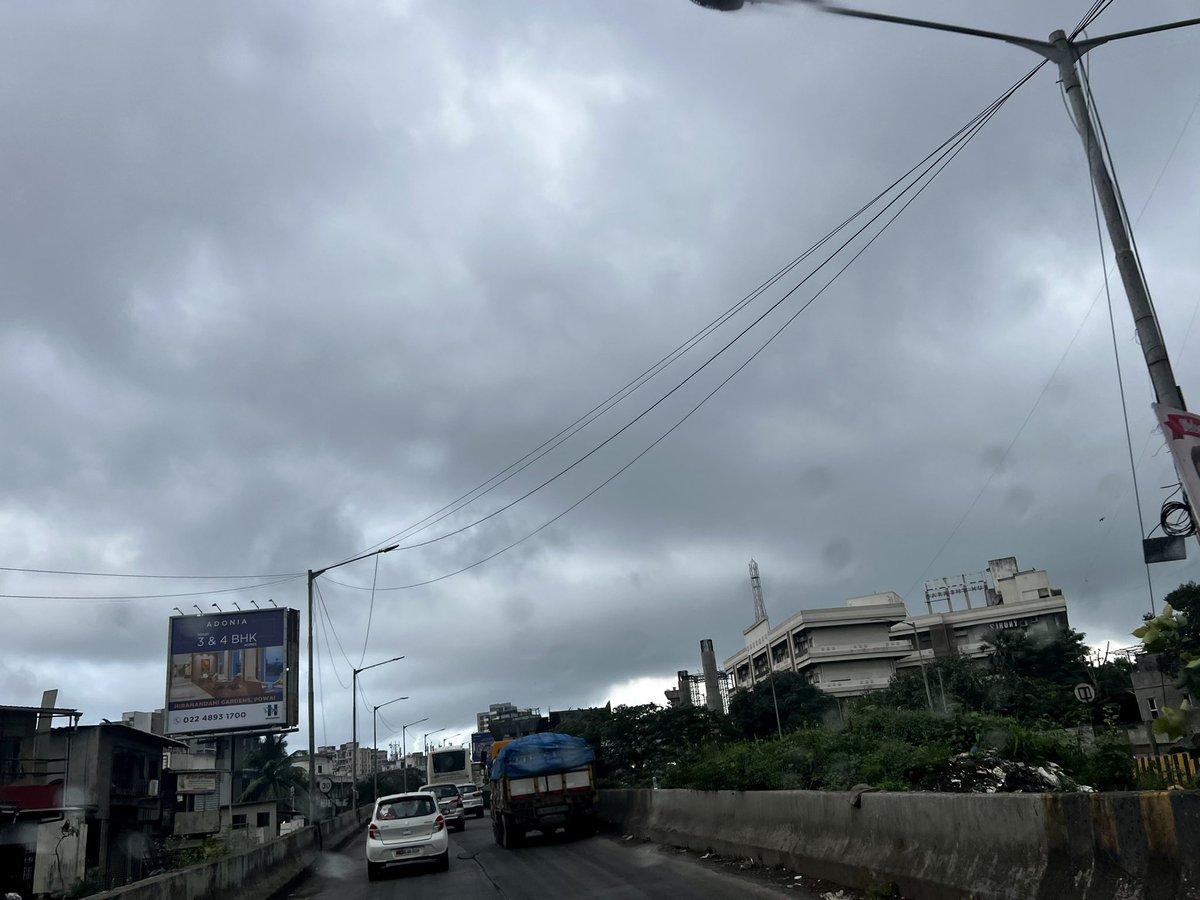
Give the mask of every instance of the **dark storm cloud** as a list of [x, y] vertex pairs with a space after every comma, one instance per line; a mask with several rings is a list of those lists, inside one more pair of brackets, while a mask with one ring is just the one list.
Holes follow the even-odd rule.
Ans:
[[[406, 546], [470, 525], [565, 469], [668, 391], [737, 332], [728, 327], [609, 414], [472, 505], [421, 531], [404, 531], [552, 436], [714, 318], [947, 138], [1035, 63], [1019, 48], [830, 17], [778, 4], [717, 16], [686, 2], [574, 4], [346, 3], [303, 9], [290, 4], [8, 6], [0, 14], [0, 47], [12, 76], [0, 93], [0, 164], [15, 177], [0, 204], [4, 320], [0, 386], [11, 439], [0, 450], [10, 487], [0, 513], [9, 566], [196, 575], [300, 571], [333, 563], [395, 536]], [[766, 339], [758, 328], [620, 437], [506, 513], [420, 548], [355, 563], [319, 579], [320, 743], [348, 738], [350, 667], [402, 652], [406, 660], [363, 677], [369, 701], [412, 696], [388, 721], [464, 727], [491, 702], [564, 706], [603, 701], [616, 685], [696, 667], [698, 640], [713, 637], [720, 659], [736, 651], [751, 611], [745, 561], [758, 558], [773, 618], [878, 590], [898, 590], [918, 612], [923, 579], [979, 570], [997, 555], [1046, 569], [1090, 637], [1124, 640], [1147, 604], [1112, 355], [1088, 181], [1052, 72], [1046, 68], [1011, 101], [887, 233], [763, 353], [653, 451], [569, 515], [524, 541], [669, 429]], [[1200, 284], [1193, 254], [1196, 132], [1182, 129], [1195, 101], [1195, 34], [1141, 38], [1094, 52], [1091, 73], [1130, 208], [1151, 282], [1184, 393], [1197, 376], [1193, 317]], [[45, 685], [93, 719], [160, 703], [164, 620], [174, 606], [305, 602], [302, 578], [249, 593], [123, 602], [7, 600], [9, 702], [26, 703]], [[1119, 290], [1115, 317], [1148, 521], [1172, 476], [1150, 422], [1144, 369]], [[906, 13], [1039, 37], [1075, 24], [1087, 4], [1022, 2], [975, 11], [932, 1]], [[212, 590], [222, 583], [70, 579], [4, 572], [0, 593], [103, 596]], [[1179, 4], [1110, 9], [1092, 34], [1191, 15]], [[1191, 562], [1154, 572], [1159, 595], [1196, 571]], [[449, 667], [435, 633], [464, 634], [462, 662]], [[780, 309], [788, 315], [832, 275], [832, 268]], [[490, 562], [425, 586], [397, 589], [452, 573], [520, 541]], [[88, 681], [62, 674], [82, 660]]]

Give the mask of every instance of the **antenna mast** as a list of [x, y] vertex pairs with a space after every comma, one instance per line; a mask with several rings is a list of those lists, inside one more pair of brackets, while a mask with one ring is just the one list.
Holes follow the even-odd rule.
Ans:
[[758, 566], [755, 560], [751, 559], [749, 563], [750, 578], [755, 610], [754, 612], [755, 618], [754, 624], [768, 620], [761, 587], [761, 583]]

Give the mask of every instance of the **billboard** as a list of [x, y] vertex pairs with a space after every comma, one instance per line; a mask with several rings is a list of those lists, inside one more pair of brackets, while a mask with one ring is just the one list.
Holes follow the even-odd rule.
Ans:
[[299, 613], [293, 609], [275, 609], [227, 612], [212, 615], [176, 616], [169, 619], [165, 732], [170, 735], [197, 735], [244, 730], [284, 730], [296, 727], [298, 720]]

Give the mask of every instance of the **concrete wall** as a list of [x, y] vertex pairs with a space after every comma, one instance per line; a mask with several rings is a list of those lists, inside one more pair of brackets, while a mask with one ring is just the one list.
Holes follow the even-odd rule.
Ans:
[[313, 827], [307, 827], [251, 850], [219, 860], [156, 876], [119, 888], [91, 896], [124, 900], [210, 900], [214, 898], [235, 897], [239, 900], [265, 900], [310, 869], [321, 849], [333, 847], [356, 835], [370, 808], [364, 807], [357, 813], [351, 811]]
[[865, 793], [854, 807], [850, 794], [805, 791], [711, 792], [673, 790], [600, 791], [600, 816], [628, 833], [691, 849], [751, 857], [851, 887], [865, 888], [894, 881], [906, 897], [934, 900], [1194, 900], [1200, 896], [1200, 792], [1084, 794], [1011, 794]]

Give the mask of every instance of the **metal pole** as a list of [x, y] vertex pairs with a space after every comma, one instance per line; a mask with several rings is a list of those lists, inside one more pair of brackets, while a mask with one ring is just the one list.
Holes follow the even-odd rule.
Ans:
[[1054, 60], [1058, 67], [1061, 81], [1085, 149], [1100, 207], [1103, 212], [1117, 264], [1126, 292], [1138, 337], [1158, 402], [1182, 410], [1187, 409], [1174, 376], [1165, 345], [1140, 268], [1134, 253], [1118, 199], [1092, 121], [1086, 93], [1082, 88], [1075, 68], [1080, 54], [1061, 29], [1051, 33], [1049, 40], [1057, 50]]
[[778, 737], [782, 739], [782, 734], [781, 721], [778, 706], [774, 680], [775, 674], [772, 662], [772, 668], [770, 674], [770, 682], [773, 702], [776, 721], [777, 725]]
[[316, 822], [316, 779], [315, 736], [314, 649], [313, 645], [314, 633], [313, 621], [314, 601], [314, 581], [316, 576], [310, 568], [307, 573], [308, 670], [307, 675], [308, 723], [308, 796], [309, 826]]
[[914, 648], [917, 654], [919, 664], [921, 669], [928, 705], [931, 712], [935, 709], [934, 708], [923, 655], [923, 652], [920, 647], [917, 625], [914, 619], [912, 625], [914, 632]]
[[407, 773], [406, 750], [405, 735], [407, 726], [402, 726], [402, 753], [401, 762], [402, 770], [403, 790], [404, 794], [408, 792], [407, 781]]
[[356, 682], [360, 669], [354, 669], [352, 673], [352, 701], [353, 705], [352, 722], [352, 808], [357, 816], [358, 805], [357, 774], [358, 745], [357, 740], [357, 691]]
[[373, 801], [378, 801], [378, 764], [377, 753], [375, 748], [377, 741], [377, 719], [378, 705], [373, 709], [373, 731], [372, 754], [373, 786]]

